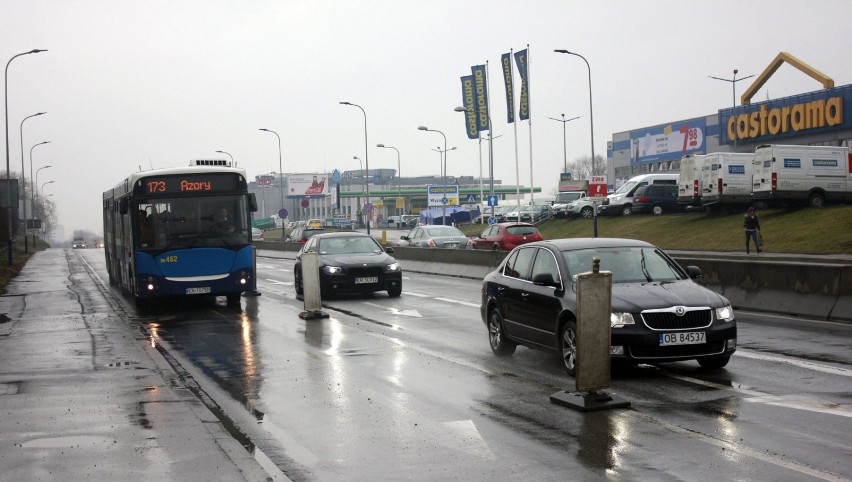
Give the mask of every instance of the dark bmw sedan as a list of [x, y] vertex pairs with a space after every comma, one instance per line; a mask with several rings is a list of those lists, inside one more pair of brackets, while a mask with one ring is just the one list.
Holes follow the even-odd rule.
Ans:
[[302, 269], [301, 256], [307, 252], [315, 252], [318, 256], [321, 295], [324, 299], [338, 293], [353, 292], [363, 293], [381, 291], [387, 291], [390, 297], [399, 297], [402, 290], [402, 269], [396, 261], [389, 253], [393, 253], [393, 248], [384, 249], [375, 239], [365, 233], [353, 232], [337, 232], [314, 235], [308, 240], [296, 256], [294, 271], [294, 282], [296, 294], [303, 295]]
[[487, 327], [492, 351], [499, 356], [512, 355], [518, 345], [559, 352], [567, 374], [574, 376], [576, 368], [576, 275], [592, 270], [594, 257], [600, 258], [600, 270], [612, 272], [611, 357], [637, 363], [654, 363], [689, 360], [696, 360], [704, 369], [725, 367], [736, 348], [737, 329], [733, 311], [727, 299], [693, 281], [702, 274], [699, 268], [691, 266], [684, 269], [660, 249], [646, 242], [628, 239], [576, 238], [529, 243], [515, 248], [495, 270], [486, 276], [482, 285], [481, 316]]

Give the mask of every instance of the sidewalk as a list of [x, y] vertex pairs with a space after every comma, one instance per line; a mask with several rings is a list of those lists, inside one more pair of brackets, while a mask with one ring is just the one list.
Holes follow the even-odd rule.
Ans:
[[124, 311], [86, 271], [86, 267], [72, 250], [51, 249], [34, 254], [0, 299], [0, 339], [0, 457], [0, 480], [174, 480], [178, 481], [217, 480], [272, 480], [250, 453], [225, 430], [219, 421], [183, 384], [167, 362], [147, 340]]

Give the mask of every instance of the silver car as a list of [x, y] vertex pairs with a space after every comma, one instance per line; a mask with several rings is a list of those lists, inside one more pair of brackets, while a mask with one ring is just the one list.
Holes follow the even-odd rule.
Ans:
[[452, 226], [436, 225], [427, 225], [414, 228], [406, 235], [401, 236], [395, 246], [406, 247], [434, 247], [454, 249], [473, 249], [473, 241], [468, 238], [459, 229]]

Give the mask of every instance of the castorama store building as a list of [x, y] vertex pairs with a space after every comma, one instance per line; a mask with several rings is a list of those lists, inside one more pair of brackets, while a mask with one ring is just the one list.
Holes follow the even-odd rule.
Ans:
[[[608, 166], [607, 178], [611, 188], [616, 188], [633, 176], [654, 172], [678, 172], [681, 158], [689, 154], [703, 154], [715, 152], [753, 152], [759, 145], [778, 144], [852, 147], [852, 85], [835, 87], [832, 80], [789, 54], [782, 52], [741, 96], [742, 105], [720, 109], [717, 113], [697, 118], [675, 121], [614, 134], [607, 148]], [[751, 104], [750, 99], [785, 61], [823, 84], [822, 90]]]

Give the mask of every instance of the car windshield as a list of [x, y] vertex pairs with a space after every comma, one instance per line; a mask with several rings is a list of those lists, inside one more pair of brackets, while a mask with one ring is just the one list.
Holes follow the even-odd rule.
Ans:
[[352, 237], [336, 237], [323, 239], [317, 238], [319, 240], [318, 251], [321, 254], [354, 254], [377, 253], [382, 252], [382, 248], [372, 238], [364, 236], [354, 236]]
[[629, 181], [616, 190], [614, 194], [621, 194], [629, 192], [637, 183], [636, 181]]
[[618, 248], [600, 248], [564, 251], [562, 255], [568, 267], [571, 277], [575, 281], [579, 273], [592, 271], [593, 258], [600, 257], [600, 270], [612, 272], [613, 283], [661, 282], [687, 279], [672, 262], [655, 248], [645, 247], [620, 247]]
[[430, 227], [426, 230], [430, 236], [434, 237], [457, 236], [464, 236], [464, 234], [456, 228], [448, 226], [440, 226], [436, 227]]

